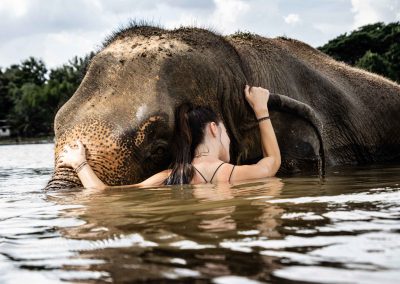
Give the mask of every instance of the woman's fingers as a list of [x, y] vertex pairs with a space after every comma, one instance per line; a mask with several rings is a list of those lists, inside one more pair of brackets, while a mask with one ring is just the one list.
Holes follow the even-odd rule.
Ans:
[[56, 163], [56, 167], [67, 167], [69, 166], [67, 162], [65, 162], [64, 158], [60, 156], [57, 161]]
[[83, 147], [83, 146], [82, 142], [78, 139], [77, 138], [76, 143], [78, 147], [79, 150], [80, 148], [80, 151]]
[[86, 154], [86, 150], [84, 145], [80, 140], [76, 140], [78, 147], [80, 153], [85, 155]]
[[270, 93], [268, 89], [262, 87], [250, 86], [246, 84], [244, 89], [245, 97], [250, 106], [254, 109], [257, 108], [265, 107], [265, 106], [269, 99]]
[[246, 84], [244, 91], [245, 95], [248, 96], [249, 94], [249, 89], [250, 89], [249, 85]]
[[[65, 146], [64, 144], [63, 151], [61, 152], [66, 153], [67, 153], [73, 150], [73, 148], [68, 144], [66, 144]], [[81, 150], [85, 148], [84, 147], [83, 143], [79, 140], [75, 140], [77, 146], [77, 149]], [[76, 150], [76, 147], [74, 147], [75, 148]]]
[[85, 155], [85, 149], [83, 143], [79, 140], [78, 139], [73, 142], [69, 144], [65, 144], [61, 151], [58, 155], [56, 162], [57, 167], [72, 167], [76, 162], [81, 160], [82, 156]]
[[64, 151], [64, 152], [68, 152], [72, 150], [71, 145], [70, 147], [68, 143], [66, 146], [65, 144]]

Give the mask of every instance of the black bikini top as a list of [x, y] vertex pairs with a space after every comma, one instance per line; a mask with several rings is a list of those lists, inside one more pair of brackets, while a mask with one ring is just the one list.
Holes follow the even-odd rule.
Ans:
[[[198, 173], [199, 173], [206, 183], [211, 183], [215, 175], [219, 169], [224, 163], [225, 165], [225, 162], [222, 162], [216, 169], [214, 172], [210, 181], [207, 181], [207, 180], [197, 168], [193, 165], [193, 166]], [[234, 169], [235, 167], [235, 165], [234, 165], [230, 174], [228, 182], [229, 180], [229, 183]]]

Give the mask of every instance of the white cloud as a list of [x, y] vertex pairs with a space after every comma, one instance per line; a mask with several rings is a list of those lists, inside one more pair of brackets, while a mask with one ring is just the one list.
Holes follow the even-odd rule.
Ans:
[[343, 27], [334, 23], [315, 23], [313, 26], [314, 28], [324, 34], [337, 34], [343, 31]]
[[291, 14], [287, 15], [288, 16], [283, 17], [285, 22], [290, 25], [295, 25], [299, 23], [300, 22], [300, 18], [298, 14]]
[[[181, 26], [200, 26], [208, 24], [208, 18], [213, 9], [206, 10], [208, 9], [202, 10], [191, 10], [193, 9], [188, 10], [182, 7], [176, 6], [171, 7], [165, 4], [161, 4], [157, 6], [157, 12], [152, 14], [158, 14], [161, 23], [161, 15], [164, 19], [162, 24], [165, 28], [170, 29], [178, 28]], [[169, 16], [162, 16], [164, 13]]]
[[0, 13], [4, 13], [4, 12], [15, 17], [20, 17], [24, 16], [27, 12], [28, 8], [28, 4], [27, 0], [2, 0], [0, 3]]
[[400, 1], [398, 0], [351, 0], [352, 7], [351, 11], [354, 15], [353, 29], [355, 29], [359, 27], [367, 24], [374, 23], [380, 21], [384, 22], [388, 22], [396, 20], [399, 20], [400, 8]]
[[69, 59], [70, 59], [76, 55], [80, 55], [82, 56], [88, 54], [90, 51], [97, 50], [104, 37], [106, 36], [106, 32], [102, 34], [97, 32], [78, 32], [74, 33], [70, 32], [63, 32], [59, 33], [47, 34], [44, 38], [44, 44], [43, 49], [40, 56], [46, 59], [46, 63], [50, 66], [58, 66], [64, 64]]
[[216, 8], [214, 12], [211, 16], [210, 22], [218, 29], [223, 33], [231, 33], [235, 31], [235, 24], [241, 17], [245, 17], [250, 8], [250, 5], [244, 1], [234, 0], [214, 0], [215, 2]]
[[[0, 57], [1, 67], [5, 67], [15, 63], [17, 63], [31, 56], [38, 58], [43, 59], [48, 67], [52, 68], [63, 64], [76, 55], [83, 56], [96, 49], [106, 35], [106, 33], [103, 34], [95, 32], [58, 32], [60, 33], [36, 34], [17, 38], [2, 44], [0, 48]], [[14, 56], [13, 59], [9, 56], [14, 54], [19, 57]]]

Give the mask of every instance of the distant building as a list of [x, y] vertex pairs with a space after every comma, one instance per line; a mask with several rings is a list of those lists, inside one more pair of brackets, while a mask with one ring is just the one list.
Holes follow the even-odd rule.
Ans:
[[5, 120], [0, 120], [0, 137], [9, 137], [11, 134], [10, 126], [8, 124], [7, 126], [7, 121]]

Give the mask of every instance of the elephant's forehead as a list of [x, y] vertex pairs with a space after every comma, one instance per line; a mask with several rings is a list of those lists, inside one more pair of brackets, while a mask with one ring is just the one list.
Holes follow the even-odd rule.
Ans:
[[106, 54], [111, 54], [116, 57], [121, 59], [126, 58], [131, 58], [139, 55], [140, 56], [148, 52], [155, 53], [160, 55], [169, 56], [176, 53], [189, 50], [190, 46], [183, 42], [177, 39], [171, 38], [167, 38], [167, 36], [157, 36], [148, 37], [142, 36], [127, 37], [118, 39], [113, 42], [103, 50], [99, 53]]

